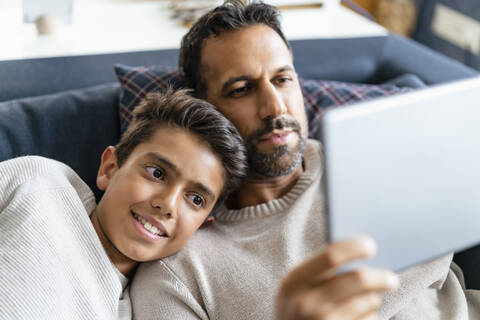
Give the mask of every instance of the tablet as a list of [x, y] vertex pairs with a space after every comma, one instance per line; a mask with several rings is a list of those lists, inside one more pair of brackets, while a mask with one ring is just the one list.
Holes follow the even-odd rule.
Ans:
[[364, 234], [369, 235], [376, 240], [379, 249], [375, 258], [360, 262], [364, 265], [399, 271], [451, 252], [467, 248], [480, 242], [480, 78], [472, 78], [373, 101], [327, 110], [322, 118], [322, 137], [325, 155], [325, 188], [329, 221], [329, 236], [332, 242]]

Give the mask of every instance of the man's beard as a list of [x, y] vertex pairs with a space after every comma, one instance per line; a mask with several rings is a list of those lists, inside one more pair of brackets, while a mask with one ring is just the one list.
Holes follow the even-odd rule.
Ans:
[[[293, 119], [289, 119], [283, 116], [275, 119], [266, 119], [262, 128], [250, 134], [246, 141], [246, 145], [248, 157], [249, 170], [253, 174], [271, 178], [287, 175], [295, 171], [302, 162], [307, 139], [303, 134], [299, 122]], [[265, 154], [259, 151], [257, 147], [257, 143], [261, 137], [275, 130], [284, 130], [289, 129], [294, 133], [298, 134], [299, 140], [297, 144], [290, 149], [287, 144], [276, 147], [272, 153]]]

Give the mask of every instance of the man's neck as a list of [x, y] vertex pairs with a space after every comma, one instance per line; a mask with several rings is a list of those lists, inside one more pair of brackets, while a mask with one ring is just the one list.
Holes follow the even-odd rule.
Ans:
[[256, 205], [280, 198], [290, 191], [296, 183], [303, 172], [303, 167], [301, 164], [295, 171], [287, 175], [273, 178], [268, 178], [249, 175], [243, 181], [241, 186], [232, 194], [227, 202], [227, 207], [230, 209], [239, 209]]

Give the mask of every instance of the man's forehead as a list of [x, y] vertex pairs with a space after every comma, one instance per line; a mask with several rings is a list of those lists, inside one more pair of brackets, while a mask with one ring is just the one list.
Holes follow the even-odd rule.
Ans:
[[291, 53], [281, 37], [272, 29], [265, 25], [255, 25], [238, 30], [230, 31], [224, 31], [217, 36], [206, 39], [202, 47], [201, 54], [201, 58], [202, 72], [206, 73], [216, 77], [232, 77], [244, 75], [256, 71], [255, 69], [260, 69], [267, 68], [271, 71], [279, 69], [287, 65], [293, 69], [293, 63]]

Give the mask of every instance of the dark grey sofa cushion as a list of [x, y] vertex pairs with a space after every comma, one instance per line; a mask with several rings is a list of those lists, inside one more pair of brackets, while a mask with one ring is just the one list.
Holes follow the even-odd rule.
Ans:
[[57, 94], [16, 100], [0, 103], [0, 161], [24, 155], [39, 155], [59, 160], [71, 166], [94, 191], [98, 199], [100, 193], [95, 186], [95, 180], [101, 154], [106, 146], [115, 144], [119, 138], [118, 109], [119, 84], [111, 84], [79, 90], [69, 91]]

